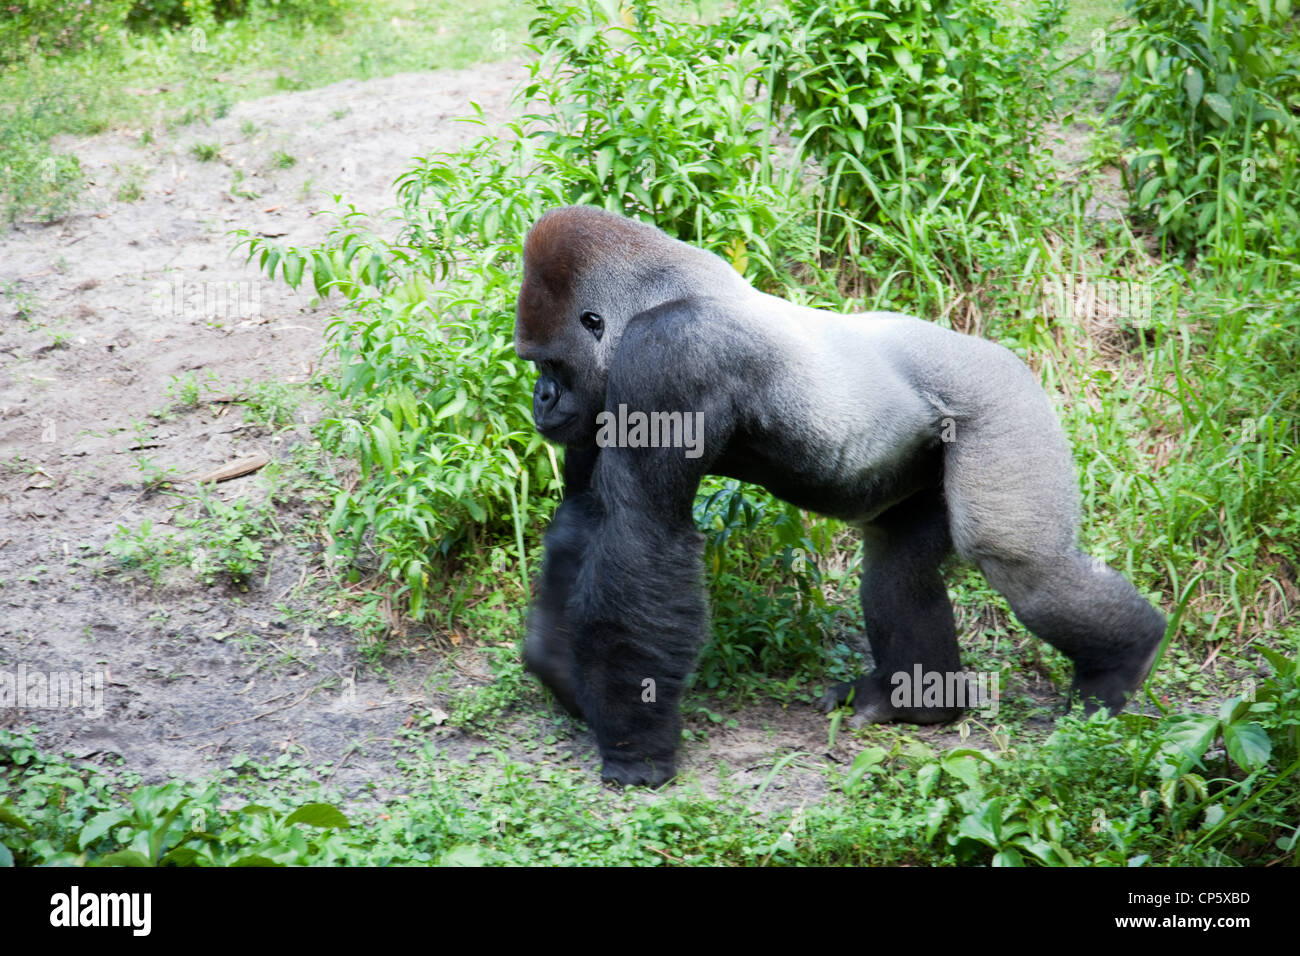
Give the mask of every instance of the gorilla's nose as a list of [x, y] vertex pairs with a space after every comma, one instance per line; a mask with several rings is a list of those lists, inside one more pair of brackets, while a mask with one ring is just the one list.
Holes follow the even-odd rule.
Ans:
[[558, 401], [561, 393], [559, 386], [550, 376], [542, 376], [536, 382], [534, 392], [534, 418], [540, 420], [545, 419], [547, 413], [551, 411]]

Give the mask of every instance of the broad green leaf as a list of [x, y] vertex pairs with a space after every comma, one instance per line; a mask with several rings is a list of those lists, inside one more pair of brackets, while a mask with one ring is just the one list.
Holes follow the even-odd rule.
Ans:
[[120, 850], [92, 861], [92, 865], [107, 867], [113, 866], [128, 867], [150, 867], [151, 863], [145, 855], [135, 850]]
[[957, 835], [970, 838], [996, 849], [1000, 845], [1001, 813], [1001, 798], [995, 797], [983, 804], [976, 812], [965, 815], [960, 822], [957, 829]]
[[31, 832], [32, 828], [30, 824], [12, 809], [12, 804], [7, 800], [2, 804], [0, 804], [0, 823]]
[[479, 867], [485, 865], [486, 861], [482, 849], [476, 846], [460, 845], [451, 849], [439, 859], [438, 865], [445, 866]]
[[388, 418], [384, 417], [372, 425], [371, 432], [374, 452], [385, 471], [390, 474], [393, 470], [393, 451], [392, 442], [389, 435], [382, 425], [390, 424]]
[[274, 278], [276, 267], [280, 259], [280, 251], [273, 249], [264, 249], [260, 261], [262, 268], [270, 278]]
[[328, 828], [346, 828], [350, 825], [345, 815], [330, 803], [314, 803], [305, 805], [296, 810], [286, 818], [285, 823], [289, 825], [303, 823], [314, 826]]
[[321, 298], [327, 297], [329, 292], [329, 284], [334, 277], [328, 257], [320, 252], [314, 252], [313, 257], [312, 279], [317, 293]]
[[1250, 713], [1251, 703], [1239, 697], [1228, 699], [1221, 704], [1219, 712], [1219, 721], [1226, 726]]
[[1205, 94], [1203, 100], [1205, 104], [1227, 123], [1231, 123], [1233, 114], [1232, 106], [1226, 98], [1219, 94], [1214, 92]]
[[969, 756], [956, 756], [950, 755], [942, 758], [940, 762], [944, 771], [963, 782], [968, 787], [973, 789], [978, 785], [979, 777], [978, 761]]
[[595, 159], [597, 176], [600, 183], [607, 182], [616, 153], [614, 147], [608, 146], [597, 151]]
[[858, 754], [845, 778], [845, 786], [850, 787], [857, 783], [861, 777], [874, 767], [878, 766], [887, 757], [887, 751], [879, 747], [869, 747]]
[[1200, 71], [1192, 67], [1188, 67], [1183, 77], [1183, 85], [1193, 109], [1201, 102], [1204, 89], [1204, 79]]
[[114, 827], [126, 822], [126, 818], [122, 810], [111, 810], [101, 812], [95, 816], [81, 829], [78, 839], [78, 848], [83, 850]]
[[1068, 865], [1067, 861], [1063, 859], [1057, 847], [1041, 839], [1022, 837], [1015, 841], [1018, 847], [1033, 856], [1040, 863], [1047, 866], [1057, 866]]
[[1163, 182], [1160, 177], [1153, 177], [1145, 183], [1139, 191], [1138, 198], [1138, 206], [1145, 208], [1150, 206], [1155, 199]]
[[921, 767], [917, 774], [919, 791], [922, 797], [928, 797], [940, 776], [941, 768], [937, 762], [930, 762]]
[[1160, 750], [1168, 756], [1178, 758], [1175, 773], [1181, 773], [1188, 767], [1200, 764], [1201, 759], [1217, 735], [1220, 725], [1216, 717], [1208, 715], [1186, 714], [1171, 719], [1163, 731], [1164, 743]]
[[301, 280], [305, 263], [305, 259], [302, 255], [290, 254], [285, 256], [283, 266], [283, 278], [292, 289], [296, 290]]
[[1229, 757], [1241, 768], [1248, 771], [1254, 771], [1266, 765], [1271, 755], [1271, 742], [1264, 728], [1256, 722], [1232, 723], [1224, 728], [1224, 740]]
[[[951, 802], [946, 798], [940, 798], [929, 806], [926, 811], [926, 842], [932, 842], [945, 819], [951, 807]], [[933, 765], [938, 771], [937, 765]]]
[[438, 411], [435, 417], [435, 422], [439, 422], [458, 413], [463, 410], [468, 402], [468, 396], [463, 388], [457, 390], [455, 397]]

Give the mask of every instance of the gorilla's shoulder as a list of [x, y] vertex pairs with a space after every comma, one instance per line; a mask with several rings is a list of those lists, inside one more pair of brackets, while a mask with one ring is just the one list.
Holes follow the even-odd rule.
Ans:
[[642, 327], [666, 327], [698, 325], [698, 323], [734, 315], [738, 312], [732, 301], [705, 295], [692, 295], [669, 300], [642, 311], [633, 316], [630, 322]]
[[716, 352], [719, 335], [732, 348], [742, 336], [745, 312], [732, 301], [705, 296], [693, 296], [673, 299], [636, 314], [628, 323], [619, 350], [650, 348], [657, 350], [672, 348], [686, 349], [688, 354], [693, 345], [706, 346]]
[[611, 387], [620, 394], [640, 396], [645, 402], [664, 398], [664, 392], [676, 394], [693, 388], [699, 396], [729, 387], [744, 390], [765, 383], [784, 359], [758, 333], [748, 309], [732, 301], [702, 295], [675, 299], [638, 313], [629, 321], [609, 369]]

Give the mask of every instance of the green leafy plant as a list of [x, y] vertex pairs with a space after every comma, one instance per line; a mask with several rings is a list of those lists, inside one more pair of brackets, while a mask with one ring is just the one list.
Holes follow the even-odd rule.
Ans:
[[1222, 738], [1224, 745], [1224, 758], [1243, 771], [1252, 772], [1266, 765], [1271, 755], [1271, 742], [1264, 728], [1258, 721], [1249, 719], [1256, 705], [1239, 697], [1224, 702], [1217, 715], [1197, 714], [1183, 714], [1172, 717], [1162, 725], [1162, 743], [1160, 755], [1163, 759], [1161, 773], [1166, 779], [1183, 774], [1193, 767], [1205, 768], [1202, 759], [1217, 739]]
[[0, 217], [9, 222], [29, 215], [42, 220], [55, 220], [70, 211], [83, 186], [84, 178], [80, 163], [74, 155], [56, 152], [24, 124], [0, 121], [0, 155], [4, 155], [4, 162], [0, 164]]
[[211, 25], [217, 22], [242, 17], [262, 17], [283, 18], [329, 26], [338, 22], [344, 6], [339, 0], [127, 0], [130, 11], [128, 22], [134, 29], [153, 30], [170, 26], [189, 25]]
[[209, 585], [221, 580], [244, 587], [266, 559], [264, 542], [283, 538], [270, 500], [254, 503], [243, 496], [228, 502], [202, 488], [195, 499], [198, 507], [197, 515], [176, 520], [181, 532], [163, 534], [156, 531], [151, 520], [145, 519], [137, 529], [120, 524], [104, 549], [125, 568], [143, 570], [154, 584], [159, 584], [168, 568], [185, 566], [198, 578]]
[[[705, 535], [704, 563], [709, 575], [714, 622], [713, 637], [703, 648], [695, 673], [695, 686], [716, 690], [725, 687], [732, 696], [739, 689], [744, 695], [765, 682], [772, 692], [788, 700], [790, 687], [820, 679], [828, 672], [841, 679], [849, 679], [862, 662], [834, 637], [843, 630], [857, 630], [854, 624], [845, 625], [843, 610], [829, 602], [826, 591], [833, 582], [819, 568], [818, 556], [834, 549], [832, 524], [764, 494], [757, 493], [732, 480], [708, 480], [702, 488], [695, 509], [695, 521]], [[777, 680], [782, 673], [790, 675], [788, 680]]]
[[1063, 814], [1049, 796], [1030, 798], [988, 776], [988, 771], [1003, 769], [1003, 761], [986, 751], [967, 747], [955, 749], [935, 760], [924, 762], [916, 772], [921, 797], [930, 801], [926, 814], [925, 837], [932, 842], [941, 832], [958, 862], [967, 864], [987, 859], [994, 866], [1023, 866], [1028, 860], [1043, 865], [1069, 865], [1074, 859], [1064, 845]]
[[565, 198], [570, 202], [593, 203], [628, 214], [641, 214], [669, 233], [719, 251], [740, 271], [762, 283], [776, 278], [785, 244], [792, 241], [788, 196], [800, 190], [797, 168], [777, 165], [770, 102], [749, 92], [768, 78], [759, 39], [746, 33], [743, 18], [723, 18], [712, 24], [687, 23], [662, 15], [657, 3], [637, 3], [627, 13], [610, 3], [542, 2], [531, 28], [538, 57], [523, 98], [546, 105], [546, 112], [531, 115], [535, 136], [547, 145], [545, 156], [564, 183]]
[[1300, 140], [1295, 115], [1300, 105], [1300, 34], [1293, 23], [1290, 0], [1130, 0], [1133, 24], [1119, 33], [1124, 78], [1112, 108], [1130, 145], [1125, 156], [1134, 209], [1151, 220], [1158, 235], [1184, 251], [1212, 251], [1231, 262], [1247, 251], [1293, 258], [1300, 247]]
[[928, 258], [960, 280], [980, 272], [1008, 193], [1035, 202], [1018, 210], [1020, 217], [1045, 215], [1041, 194], [1052, 180], [1036, 134], [1050, 115], [1056, 31], [1065, 4], [1057, 0], [1035, 3], [1028, 22], [1017, 22], [988, 0], [792, 0], [776, 8], [748, 3], [745, 30], [753, 39], [761, 59], [760, 75], [771, 86], [774, 111], [788, 109], [799, 150], [820, 165], [815, 184], [818, 221], [826, 247], [851, 260], [871, 244], [886, 243], [892, 253], [903, 252], [924, 271]]
[[122, 27], [135, 0], [99, 0], [91, 4], [82, 0], [11, 0], [5, 7], [5, 15], [0, 21], [0, 66], [12, 61], [20, 61], [33, 54], [40, 56], [54, 56], [76, 51], [101, 42], [110, 31]]
[[181, 551], [174, 535], [155, 535], [152, 520], [146, 518], [136, 529], [125, 525], [118, 525], [114, 533], [105, 546], [106, 552], [115, 558], [123, 568], [143, 570], [154, 584], [159, 583], [166, 568], [180, 560]]
[[[167, 395], [172, 398], [176, 405], [185, 409], [193, 408], [199, 404], [205, 383], [200, 381], [196, 373], [190, 372], [179, 376], [173, 375], [166, 391]], [[214, 377], [210, 372], [207, 385], [211, 382]]]
[[243, 496], [227, 502], [212, 494], [201, 491], [198, 499], [201, 510], [199, 515], [185, 523], [191, 533], [189, 541], [189, 566], [196, 576], [210, 584], [221, 574], [234, 584], [243, 586], [265, 560], [264, 541], [281, 539], [283, 535], [277, 524], [269, 500], [256, 505]]

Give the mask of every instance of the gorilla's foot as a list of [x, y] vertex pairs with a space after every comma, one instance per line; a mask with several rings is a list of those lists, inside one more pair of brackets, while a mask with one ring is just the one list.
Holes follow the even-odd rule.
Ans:
[[[853, 724], [899, 722], [923, 725], [947, 723], [957, 719], [966, 709], [962, 706], [927, 705], [921, 703], [909, 706], [894, 702], [895, 696], [875, 675], [866, 675], [856, 680], [832, 686], [818, 703], [824, 713], [829, 713], [839, 707], [847, 705], [854, 709]], [[967, 696], [966, 700], [975, 701], [974, 697]]]
[[1122, 711], [1132, 693], [1141, 687], [1149, 674], [1163, 637], [1162, 629], [1159, 634], [1153, 629], [1150, 635], [1134, 648], [1114, 666], [1096, 669], [1077, 664], [1066, 707], [1071, 709], [1077, 701], [1083, 703], [1085, 715], [1090, 715], [1103, 708], [1113, 715]]

